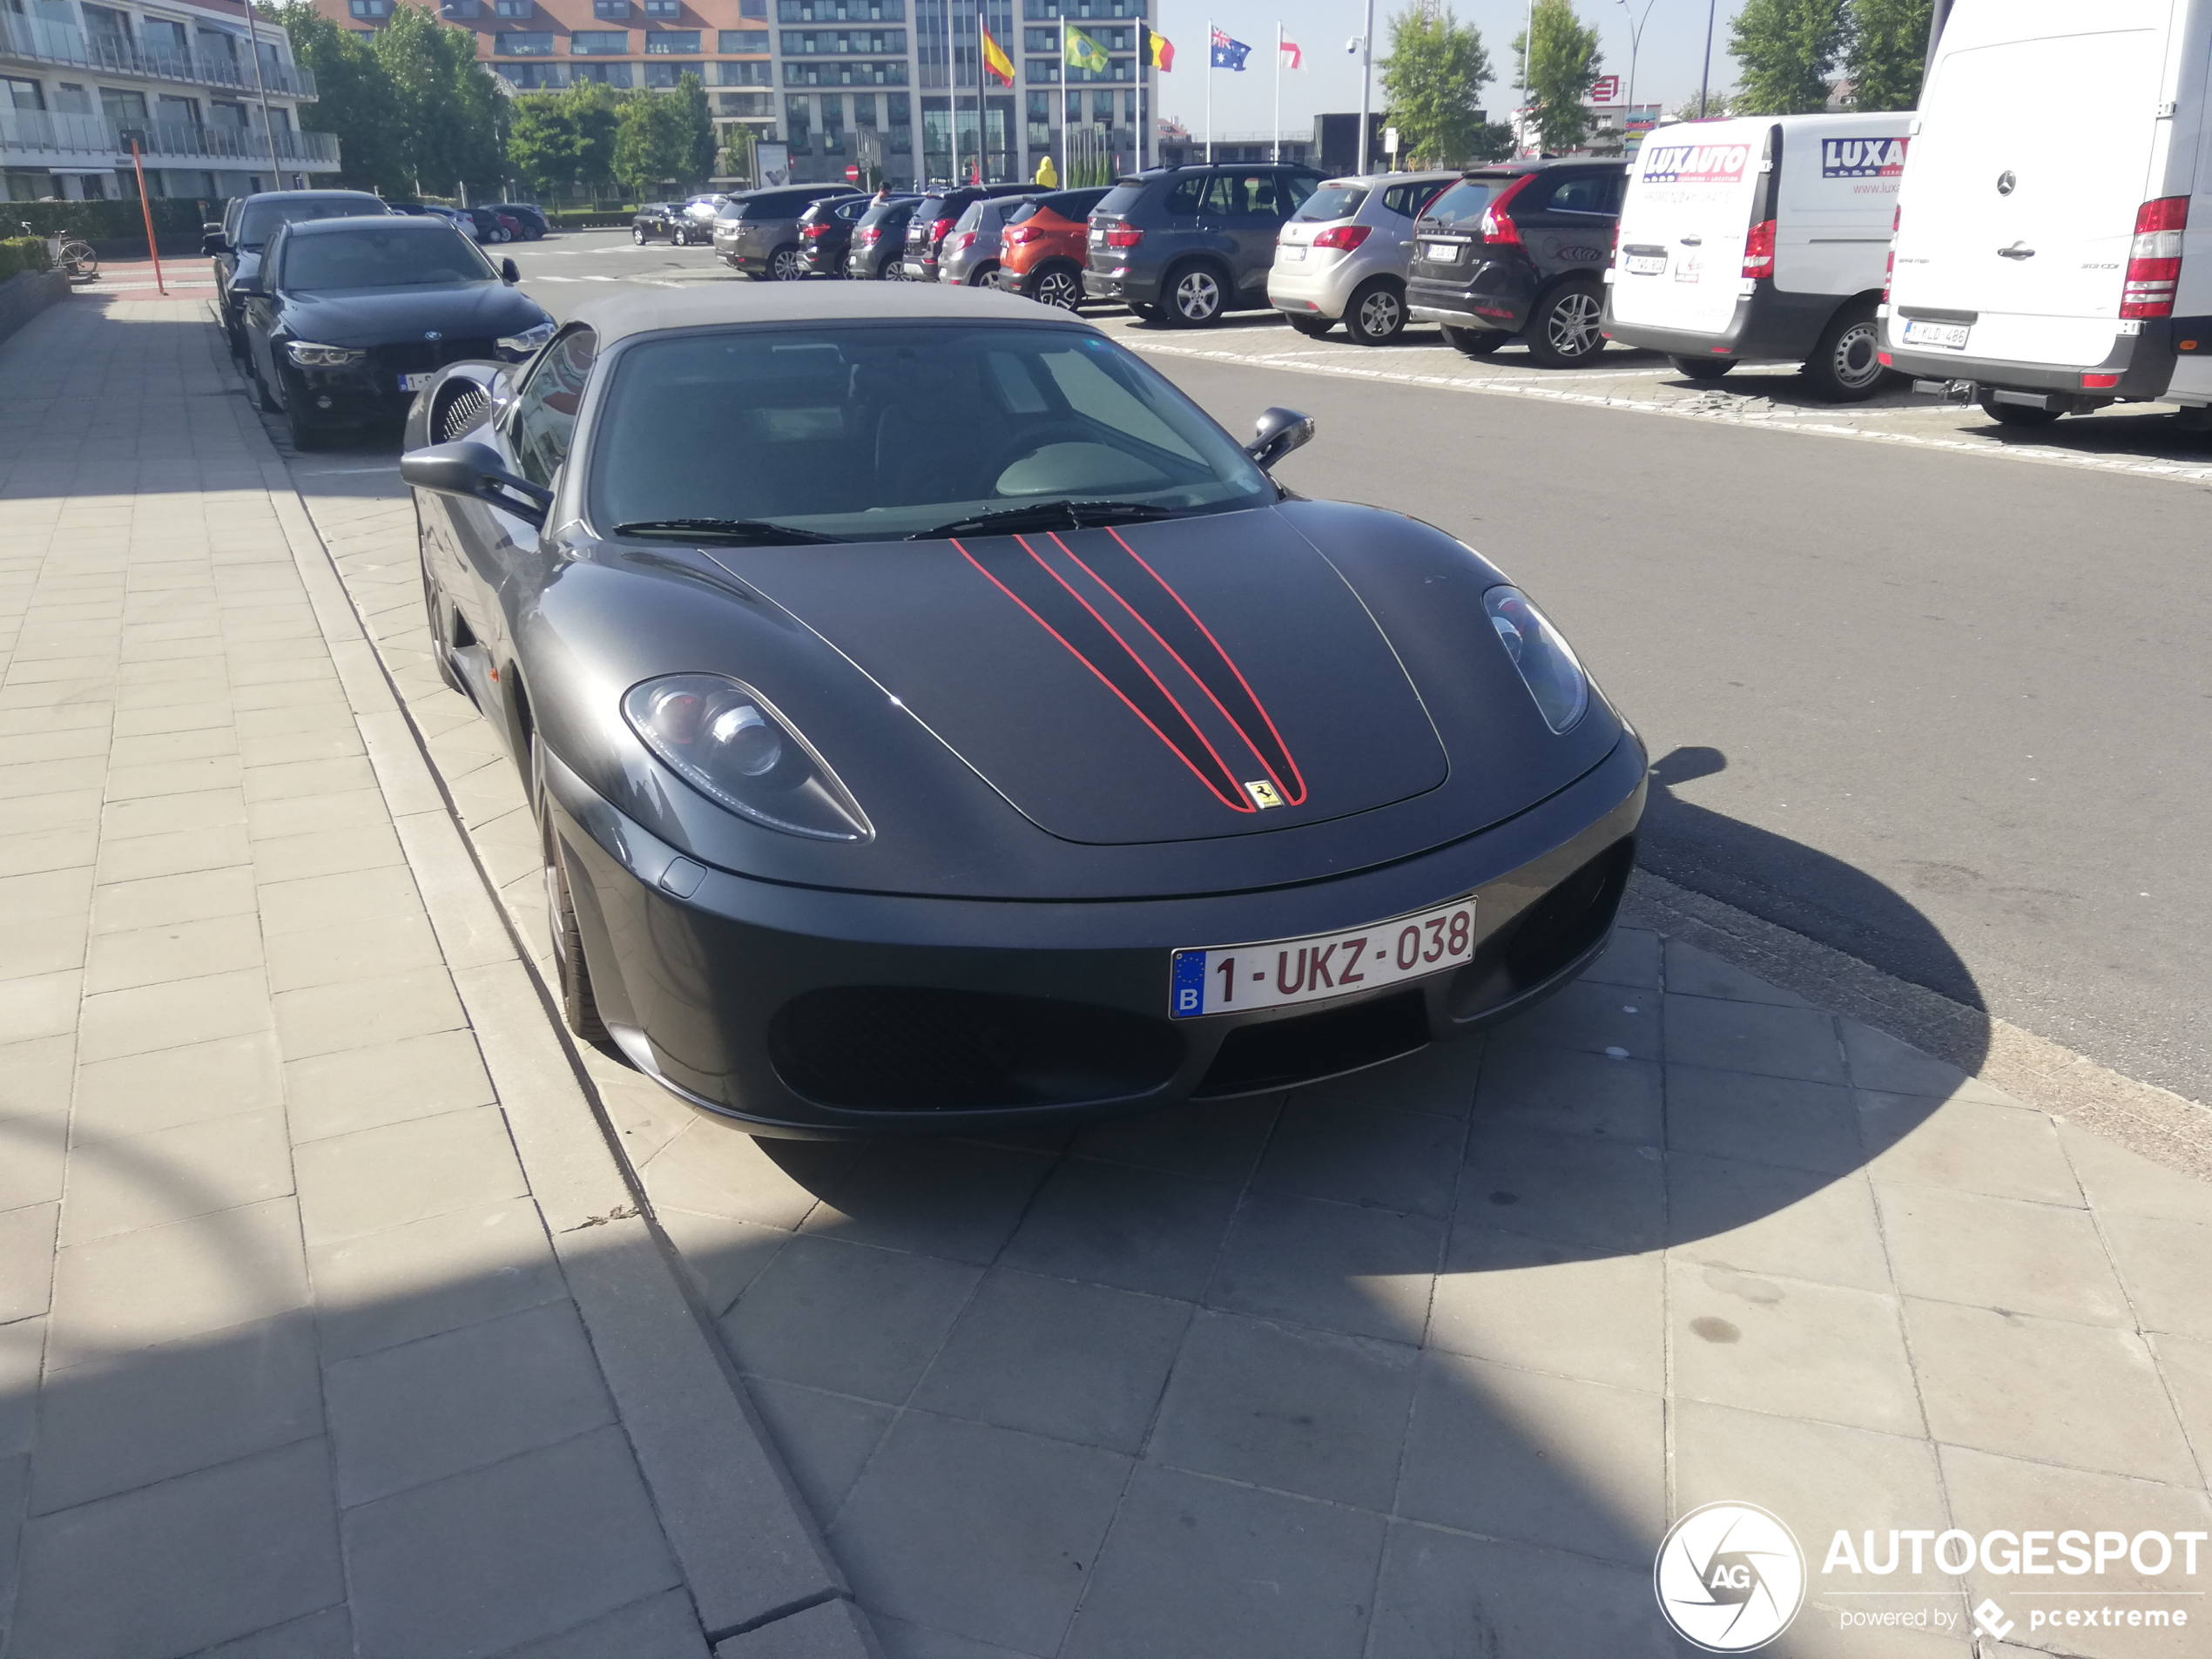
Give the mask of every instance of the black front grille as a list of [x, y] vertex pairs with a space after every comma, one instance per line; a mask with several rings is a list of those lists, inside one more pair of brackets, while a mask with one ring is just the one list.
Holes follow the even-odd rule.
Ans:
[[496, 341], [488, 338], [446, 339], [435, 341], [418, 341], [376, 346], [368, 349], [370, 360], [381, 376], [423, 372], [460, 361], [496, 359]]
[[1474, 961], [1455, 975], [1448, 1002], [1454, 1019], [1466, 1020], [1511, 1001], [1555, 976], [1603, 940], [1609, 933], [1635, 860], [1635, 840], [1632, 836], [1620, 840], [1571, 873], [1479, 946]]
[[1163, 1022], [1118, 1009], [1015, 995], [904, 987], [843, 987], [804, 993], [782, 1008], [771, 1022], [767, 1041], [771, 1062], [787, 1087], [809, 1100], [851, 1109], [926, 1111], [1062, 1104], [1124, 1099], [1156, 1089], [1171, 1076], [1184, 1056], [1183, 1038]]
[[1236, 1096], [1295, 1086], [1380, 1062], [1423, 1047], [1431, 1037], [1422, 992], [1413, 989], [1344, 1008], [1238, 1028], [1229, 1034], [1195, 1093], [1198, 1098]]

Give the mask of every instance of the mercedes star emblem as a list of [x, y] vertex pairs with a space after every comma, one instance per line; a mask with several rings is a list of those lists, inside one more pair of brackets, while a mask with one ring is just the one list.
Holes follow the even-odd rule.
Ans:
[[1996, 189], [2000, 195], [2009, 196], [2014, 190], [2017, 182], [2015, 173], [2008, 169], [2000, 174], [1996, 182]]

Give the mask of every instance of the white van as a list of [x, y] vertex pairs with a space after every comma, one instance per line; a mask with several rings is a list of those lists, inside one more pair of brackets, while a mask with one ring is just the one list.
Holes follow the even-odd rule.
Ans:
[[2203, 407], [2212, 393], [2212, 206], [2190, 219], [2190, 199], [2206, 140], [2206, 76], [2212, 52], [2212, 0], [1957, 0], [1939, 36], [1901, 191], [1892, 285], [1882, 337], [1886, 361], [1917, 377], [1915, 389], [1975, 398], [1996, 420], [2036, 425], [2122, 400], [2166, 399]]
[[1838, 401], [1870, 396], [1887, 376], [1878, 357], [1877, 314], [1912, 113], [1908, 112], [1747, 118], [1662, 126], [1646, 138], [1627, 187], [1602, 325], [1608, 338], [1671, 354], [1677, 369], [1696, 379], [1716, 379], [1738, 361], [1797, 358], [1817, 395]]

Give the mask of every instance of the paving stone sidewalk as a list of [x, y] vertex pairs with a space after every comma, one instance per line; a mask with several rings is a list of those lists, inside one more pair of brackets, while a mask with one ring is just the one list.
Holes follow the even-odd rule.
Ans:
[[[1670, 1520], [1710, 1500], [1750, 1501], [1784, 1516], [1818, 1564], [1836, 1529], [2212, 1528], [2212, 1190], [1677, 941], [1629, 927], [1602, 964], [1543, 1009], [1479, 1040], [1285, 1096], [1004, 1141], [838, 1146], [756, 1140], [671, 1099], [610, 1055], [586, 1053], [587, 1071], [835, 1554], [894, 1659], [1608, 1659], [1676, 1652], [1652, 1610], [1651, 1559]], [[537, 844], [512, 765], [428, 658], [410, 512], [384, 448], [295, 461], [303, 495], [526, 941], [543, 950]], [[1823, 1578], [1777, 1655], [1958, 1656], [2026, 1651], [1974, 1636], [1971, 1609], [1993, 1595], [2027, 1635], [2020, 1580], [1970, 1574]], [[2171, 1629], [2038, 1635], [2033, 1650], [2125, 1656], [2202, 1652], [2202, 1635]], [[1911, 1605], [1943, 1610], [1947, 1630], [1845, 1630], [1845, 1613]], [[2121, 1575], [2097, 1581], [2121, 1597], [2203, 1581]]]
[[338, 1659], [509, 1655], [705, 1659], [715, 1635], [724, 1656], [775, 1651], [800, 1607], [820, 1655], [866, 1650], [811, 1527], [751, 1428], [717, 1345], [637, 1212], [506, 929], [260, 424], [226, 381], [203, 303], [118, 304], [78, 298], [53, 307], [0, 347], [0, 1651], [10, 1659]]

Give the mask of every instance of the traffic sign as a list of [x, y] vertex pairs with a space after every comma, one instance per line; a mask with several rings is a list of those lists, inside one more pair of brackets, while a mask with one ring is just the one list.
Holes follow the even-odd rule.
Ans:
[[857, 164], [848, 164], [844, 170], [846, 179], [851, 182], [858, 182], [860, 177], [860, 170]]

